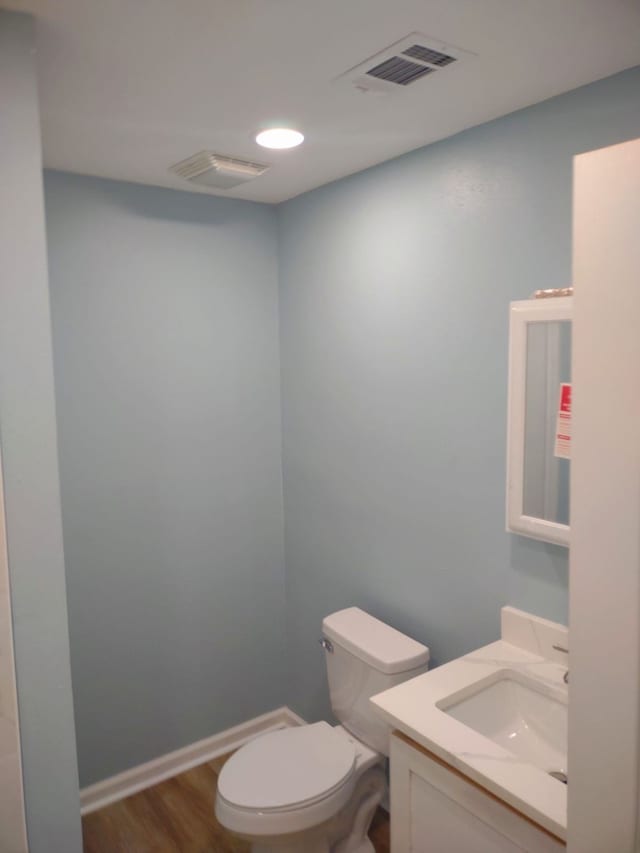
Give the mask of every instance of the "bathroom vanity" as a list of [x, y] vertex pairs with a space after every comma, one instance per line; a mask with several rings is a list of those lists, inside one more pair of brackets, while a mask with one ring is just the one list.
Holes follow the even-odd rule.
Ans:
[[565, 627], [508, 607], [502, 609], [502, 639], [372, 698], [373, 705], [394, 730], [391, 739], [391, 822], [393, 853], [496, 853], [523, 850], [542, 853], [564, 850], [566, 836], [567, 710], [568, 690], [565, 681], [568, 632]]

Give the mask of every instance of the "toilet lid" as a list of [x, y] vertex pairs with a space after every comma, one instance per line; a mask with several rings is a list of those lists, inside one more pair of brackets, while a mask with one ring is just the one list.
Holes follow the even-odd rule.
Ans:
[[218, 792], [224, 799], [240, 808], [264, 810], [292, 808], [308, 801], [320, 799], [342, 785], [354, 771], [356, 752], [353, 744], [324, 721], [314, 724], [285, 729], [260, 736], [243, 747], [228, 760], [221, 771], [218, 782]]

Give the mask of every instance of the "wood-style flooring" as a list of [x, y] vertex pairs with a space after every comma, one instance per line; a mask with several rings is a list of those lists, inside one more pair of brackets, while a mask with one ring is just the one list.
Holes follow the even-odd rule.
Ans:
[[[218, 775], [228, 756], [224, 756], [201, 765], [84, 817], [82, 822], [85, 853], [249, 853], [249, 845], [231, 836], [217, 823], [213, 809]], [[370, 836], [377, 853], [389, 853], [389, 817], [381, 808], [373, 820]]]

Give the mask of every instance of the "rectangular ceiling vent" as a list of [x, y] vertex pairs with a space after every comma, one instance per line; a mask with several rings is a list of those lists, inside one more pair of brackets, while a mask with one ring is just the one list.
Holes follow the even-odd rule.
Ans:
[[409, 56], [428, 64], [439, 67], [443, 67], [457, 61], [456, 57], [447, 54], [419, 44], [415, 44], [403, 51], [405, 55]]
[[341, 75], [338, 80], [347, 80], [360, 91], [388, 92], [400, 91], [399, 87], [406, 87], [451, 65], [475, 55], [467, 51], [462, 50], [419, 33], [414, 32]]
[[221, 155], [205, 150], [177, 163], [170, 167], [170, 171], [182, 178], [203, 186], [219, 189], [228, 189], [251, 180], [265, 173], [270, 167], [265, 164], [243, 160], [235, 157]]
[[436, 70], [427, 65], [422, 65], [405, 59], [398, 56], [394, 56], [368, 70], [366, 73], [374, 78], [387, 81], [399, 85], [407, 85]]

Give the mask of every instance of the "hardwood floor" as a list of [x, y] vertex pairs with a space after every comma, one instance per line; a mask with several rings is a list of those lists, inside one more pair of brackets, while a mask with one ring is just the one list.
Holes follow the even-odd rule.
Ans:
[[[199, 766], [84, 817], [82, 822], [85, 853], [249, 853], [249, 845], [231, 836], [217, 823], [213, 808], [218, 775], [228, 756], [224, 756]], [[389, 853], [389, 817], [381, 808], [372, 822], [370, 837], [377, 853]]]

